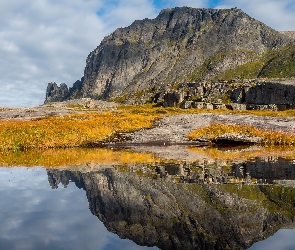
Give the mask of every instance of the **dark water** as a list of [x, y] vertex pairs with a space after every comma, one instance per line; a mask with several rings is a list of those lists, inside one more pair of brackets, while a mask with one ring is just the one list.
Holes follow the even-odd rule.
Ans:
[[294, 161], [281, 158], [273, 160], [258, 160], [234, 164], [225, 169], [208, 164], [186, 163], [170, 163], [119, 165], [93, 165], [91, 169], [83, 168], [49, 169], [29, 167], [0, 168], [0, 249], [140, 249], [144, 248], [159, 249], [278, 249], [295, 249], [295, 188], [295, 168]]

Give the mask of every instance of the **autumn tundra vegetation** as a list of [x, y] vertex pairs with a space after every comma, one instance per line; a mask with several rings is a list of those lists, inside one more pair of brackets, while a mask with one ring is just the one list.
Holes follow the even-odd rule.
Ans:
[[[209, 110], [170, 108], [157, 107], [150, 105], [134, 105], [130, 106], [121, 106], [113, 110], [97, 111], [92, 110], [78, 114], [74, 114], [62, 116], [52, 116], [36, 118], [31, 120], [0, 120], [0, 151], [24, 151], [34, 149], [69, 148], [78, 147], [96, 147], [101, 146], [105, 143], [111, 142], [122, 133], [127, 133], [154, 126], [155, 121], [165, 116], [189, 113], [202, 113], [206, 112], [217, 113], [228, 113], [228, 110]], [[264, 130], [245, 125], [233, 125], [213, 123], [207, 127], [201, 128], [188, 134], [188, 139], [195, 140], [201, 137], [206, 137], [211, 141], [217, 136], [228, 133], [239, 134], [245, 134], [249, 136], [254, 136], [262, 138], [261, 144], [265, 146], [270, 146], [274, 145], [281, 146], [295, 146], [295, 134], [268, 130]], [[295, 111], [290, 110], [281, 112], [267, 111], [229, 111], [233, 114], [247, 114], [269, 116], [294, 117]]]

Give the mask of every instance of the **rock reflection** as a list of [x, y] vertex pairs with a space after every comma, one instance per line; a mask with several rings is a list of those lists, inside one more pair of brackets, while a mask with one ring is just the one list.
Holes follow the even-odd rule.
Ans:
[[274, 234], [278, 229], [295, 227], [294, 221], [295, 217], [295, 192], [294, 187], [295, 173], [294, 162], [283, 158], [254, 159], [250, 161], [230, 164], [225, 165], [206, 161], [195, 163], [169, 163], [139, 164], [112, 166], [98, 166], [89, 172], [83, 167], [83, 171], [73, 170], [48, 170], [48, 179], [52, 188], [57, 188], [60, 183], [65, 187], [71, 182], [75, 182], [77, 187], [85, 189], [89, 204], [90, 211], [104, 223], [108, 230], [117, 234], [122, 238], [128, 238], [140, 245], [157, 246], [161, 249], [246, 249], [256, 242], [264, 239]]

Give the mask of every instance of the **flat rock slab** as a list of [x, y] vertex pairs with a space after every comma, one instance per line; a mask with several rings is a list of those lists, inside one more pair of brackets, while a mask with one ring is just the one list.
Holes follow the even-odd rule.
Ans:
[[153, 128], [149, 129], [144, 129], [128, 134], [125, 143], [136, 144], [160, 144], [164, 145], [179, 144], [189, 144], [190, 140], [186, 136], [193, 130], [207, 126], [215, 122], [222, 123], [244, 125], [250, 125], [262, 129], [272, 130], [290, 133], [295, 133], [295, 118], [287, 118], [269, 117], [246, 115], [240, 115], [224, 114], [220, 115], [212, 114], [185, 114], [181, 115], [178, 115], [166, 117], [157, 122]]
[[39, 118], [47, 116], [64, 116], [66, 115], [84, 113], [90, 111], [94, 111], [108, 110], [113, 109], [120, 105], [116, 104], [118, 103], [95, 100], [88, 98], [81, 98], [83, 99], [78, 99], [61, 102], [56, 102], [48, 104], [35, 107], [21, 108], [2, 108], [2, 111], [0, 111], [0, 120], [30, 120]]

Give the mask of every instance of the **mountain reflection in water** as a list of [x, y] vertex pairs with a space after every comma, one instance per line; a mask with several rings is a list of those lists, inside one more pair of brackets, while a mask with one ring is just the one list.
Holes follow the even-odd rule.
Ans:
[[201, 162], [163, 163], [149, 163], [114, 165], [90, 165], [77, 169], [73, 168], [68, 170], [52, 169], [47, 170], [48, 180], [52, 188], [56, 189], [61, 182], [65, 188], [70, 182], [74, 182], [77, 187], [86, 191], [90, 211], [102, 221], [108, 230], [124, 238], [130, 239], [140, 246], [156, 246], [162, 249], [247, 249], [256, 242], [266, 239], [282, 228], [295, 228], [295, 188], [295, 164], [293, 160], [277, 157], [269, 157], [265, 159], [258, 158], [243, 162], [221, 163], [205, 160]]

